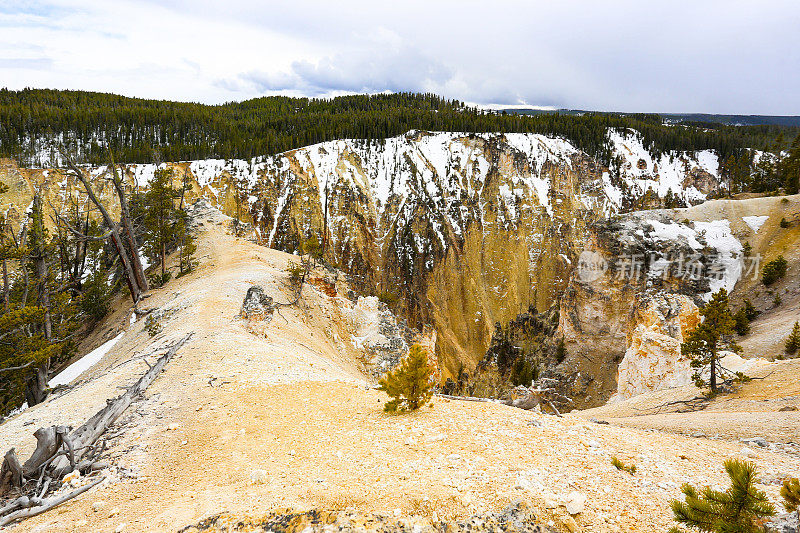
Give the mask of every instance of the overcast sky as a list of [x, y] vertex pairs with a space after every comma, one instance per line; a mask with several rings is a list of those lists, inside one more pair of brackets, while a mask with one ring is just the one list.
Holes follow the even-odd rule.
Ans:
[[90, 0], [0, 0], [0, 87], [66, 88], [113, 92], [131, 96], [216, 103], [274, 94], [325, 96], [355, 92], [426, 91], [479, 104], [522, 104], [598, 110], [800, 115], [800, 1], [672, 0], [579, 1], [557, 0], [518, 2], [494, 0], [311, 1], [169, 0], [164, 1]]

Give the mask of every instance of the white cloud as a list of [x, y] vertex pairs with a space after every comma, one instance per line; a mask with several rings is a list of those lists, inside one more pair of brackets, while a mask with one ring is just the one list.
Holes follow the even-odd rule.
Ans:
[[76, 88], [109, 91], [138, 96], [216, 102], [277, 93], [320, 95], [390, 90], [430, 91], [475, 103], [524, 103], [577, 108], [634, 111], [694, 111], [732, 113], [800, 114], [800, 68], [800, 4], [791, 0], [752, 2], [729, 0], [639, 2], [634, 0], [534, 2], [453, 0], [392, 2], [295, 0], [291, 2], [180, 0], [154, 2], [70, 0], [0, 4], [0, 86]]

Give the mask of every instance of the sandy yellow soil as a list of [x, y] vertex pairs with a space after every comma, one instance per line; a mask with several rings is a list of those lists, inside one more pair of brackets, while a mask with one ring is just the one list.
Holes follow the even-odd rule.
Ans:
[[735, 391], [717, 396], [701, 410], [690, 412], [677, 412], [689, 410], [689, 405], [676, 403], [694, 398], [704, 393], [692, 385], [644, 394], [619, 403], [582, 411], [579, 415], [587, 419], [595, 418], [630, 427], [659, 430], [687, 434], [704, 433], [710, 437], [717, 436], [729, 439], [744, 439], [761, 436], [771, 442], [790, 443], [800, 443], [800, 359], [775, 362], [750, 376], [757, 379], [735, 386]]
[[[341, 315], [341, 302], [307, 286], [302, 308], [284, 308], [259, 335], [237, 316], [245, 291], [258, 282], [278, 301], [287, 301], [285, 266], [291, 256], [233, 238], [213, 216], [205, 225], [198, 254], [204, 263], [194, 274], [173, 281], [146, 300], [144, 306], [168, 311], [163, 333], [153, 338], [143, 331], [143, 320], [131, 324], [123, 317], [127, 332], [118, 345], [68, 392], [20, 414], [0, 426], [1, 448], [16, 446], [23, 458], [31, 452], [35, 427], [57, 423], [77, 425], [147, 369], [140, 357], [192, 330], [196, 333], [140, 400], [132, 406], [112, 430], [107, 457], [125, 473], [55, 510], [22, 523], [18, 531], [174, 531], [217, 513], [262, 514], [276, 508], [353, 507], [360, 511], [445, 518], [501, 508], [515, 500], [526, 500], [543, 520], [560, 530], [568, 515], [562, 501], [573, 490], [587, 495], [585, 511], [573, 517], [583, 531], [666, 531], [671, 524], [669, 501], [679, 496], [680, 483], [724, 485], [723, 459], [749, 456], [761, 466], [763, 487], [777, 503], [780, 478], [800, 472], [800, 456], [774, 448], [749, 448], [736, 441], [701, 439], [643, 429], [596, 424], [576, 415], [557, 417], [494, 404], [435, 399], [432, 405], [410, 415], [390, 416], [381, 413], [386, 396], [370, 387], [361, 371], [360, 354], [352, 347]], [[611, 455], [638, 466], [635, 477], [615, 470], [610, 463]]]

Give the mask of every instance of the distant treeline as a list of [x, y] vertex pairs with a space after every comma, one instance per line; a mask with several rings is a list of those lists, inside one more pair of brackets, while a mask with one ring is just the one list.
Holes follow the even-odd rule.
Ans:
[[742, 148], [772, 149], [780, 131], [787, 140], [793, 139], [800, 129], [777, 126], [665, 125], [658, 114], [585, 113], [580, 115], [555, 113], [524, 116], [518, 114], [486, 113], [455, 100], [447, 100], [435, 95], [407, 93], [345, 96], [329, 99], [266, 97], [235, 103], [212, 105], [141, 99], [95, 92], [29, 89], [18, 91], [2, 89], [0, 93], [0, 157], [15, 157], [22, 162], [31, 160], [41, 148], [43, 139], [60, 139], [75, 146], [83, 161], [104, 164], [110, 147], [121, 161], [131, 163], [151, 162], [156, 148], [162, 160], [188, 160], [210, 158], [247, 158], [278, 153], [311, 144], [341, 138], [381, 139], [398, 135], [412, 129], [475, 132], [529, 132], [564, 137], [581, 149], [608, 164], [610, 156], [605, 137], [608, 127], [633, 128], [642, 133], [646, 145], [655, 152], [714, 149], [724, 158], [739, 153]]

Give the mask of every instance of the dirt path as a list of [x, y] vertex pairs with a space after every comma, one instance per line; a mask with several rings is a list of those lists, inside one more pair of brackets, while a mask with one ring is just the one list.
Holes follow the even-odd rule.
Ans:
[[[763, 488], [778, 502], [778, 478], [800, 471], [800, 457], [772, 449], [746, 448], [739, 444], [592, 423], [578, 416], [553, 417], [494, 404], [437, 400], [415, 414], [391, 417], [381, 413], [385, 395], [368, 387], [360, 371], [360, 354], [350, 343], [340, 301], [308, 286], [303, 309], [285, 309], [258, 335], [236, 316], [246, 290], [256, 282], [277, 299], [285, 298], [285, 263], [292, 257], [230, 236], [213, 216], [199, 242], [203, 265], [193, 274], [174, 281], [148, 299], [146, 305], [165, 311], [164, 333], [151, 339], [140, 321], [132, 325], [117, 346], [68, 393], [26, 411], [0, 427], [0, 444], [30, 450], [33, 430], [41, 424], [80, 421], [147, 368], [134, 357], [193, 330], [197, 334], [118, 424], [108, 455], [132, 475], [93, 490], [57, 510], [22, 523], [18, 531], [173, 531], [223, 511], [257, 516], [277, 508], [354, 507], [360, 511], [442, 518], [467, 516], [483, 510], [499, 510], [514, 500], [526, 500], [543, 520], [562, 530], [568, 517], [563, 502], [573, 490], [588, 496], [585, 510], [573, 517], [583, 531], [665, 531], [671, 524], [669, 500], [679, 496], [681, 482], [724, 484], [723, 459], [734, 456], [755, 458], [763, 471]], [[636, 477], [616, 470], [610, 464], [611, 455], [638, 464]]]

